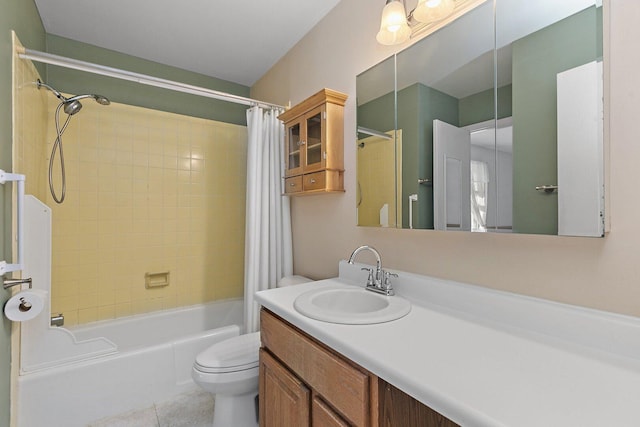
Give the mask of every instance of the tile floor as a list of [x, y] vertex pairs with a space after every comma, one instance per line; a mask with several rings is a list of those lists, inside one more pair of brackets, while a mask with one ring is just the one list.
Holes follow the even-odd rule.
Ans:
[[169, 401], [155, 404], [147, 408], [128, 412], [111, 417], [99, 420], [89, 425], [88, 427], [210, 427], [213, 420], [214, 400], [210, 393], [198, 390], [180, 395]]

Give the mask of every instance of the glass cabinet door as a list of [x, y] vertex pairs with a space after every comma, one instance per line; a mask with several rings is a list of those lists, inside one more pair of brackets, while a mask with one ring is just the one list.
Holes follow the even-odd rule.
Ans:
[[323, 124], [323, 113], [326, 107], [322, 106], [313, 110], [305, 115], [306, 138], [304, 148], [306, 152], [304, 167], [305, 172], [317, 170], [324, 168], [325, 146], [324, 147], [325, 135], [325, 127]]
[[302, 134], [302, 127], [303, 123], [302, 121], [298, 121], [287, 126], [286, 133], [287, 147], [286, 170], [286, 175], [289, 176], [298, 174], [302, 172], [302, 153], [301, 148], [303, 143]]

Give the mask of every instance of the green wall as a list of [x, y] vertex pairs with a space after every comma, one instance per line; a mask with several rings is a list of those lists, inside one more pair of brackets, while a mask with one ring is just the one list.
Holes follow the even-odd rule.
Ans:
[[413, 181], [409, 181], [411, 187], [402, 201], [407, 204], [406, 219], [408, 225], [408, 195], [417, 191], [418, 197], [418, 204], [417, 221], [414, 225], [415, 228], [434, 229], [434, 217], [433, 186], [417, 184], [417, 178], [433, 178], [433, 121], [437, 119], [455, 126], [459, 126], [458, 120], [459, 114], [459, 102], [457, 98], [423, 85], [419, 85], [420, 92], [419, 103], [419, 138], [423, 143], [419, 144], [417, 156], [418, 166], [418, 174]]
[[[493, 119], [495, 114], [494, 107], [494, 90], [493, 88], [459, 99], [459, 126], [461, 127]], [[500, 119], [512, 116], [512, 85], [506, 85], [499, 88], [497, 92], [497, 118]]]
[[557, 183], [557, 138], [556, 77], [558, 73], [595, 60], [602, 56], [601, 21], [601, 8], [592, 7], [514, 42], [512, 46], [513, 64], [512, 94], [513, 98], [513, 165], [514, 171], [513, 194], [513, 231], [519, 233], [542, 234], [557, 234], [557, 193], [548, 194], [535, 191], [536, 186]]
[[[0, 169], [12, 171], [12, 49], [11, 30], [14, 30], [22, 43], [37, 50], [43, 50], [45, 46], [45, 36], [44, 29], [33, 0], [0, 0]], [[1, 316], [0, 333], [0, 427], [8, 427], [10, 422], [10, 334], [11, 324], [5, 316]], [[11, 259], [11, 185], [0, 186], [1, 195], [0, 200], [0, 234], [2, 241], [0, 248], [0, 260]], [[8, 291], [0, 289], [0, 307], [4, 305], [10, 294]], [[42, 74], [43, 70], [41, 66], [39, 70]]]
[[423, 95], [419, 83], [398, 91], [397, 107], [398, 115], [398, 128], [402, 130], [402, 193], [401, 197], [402, 211], [402, 228], [408, 228], [409, 222], [409, 211], [408, 198], [410, 194], [416, 193], [417, 187], [417, 180], [420, 173], [419, 168], [421, 161], [420, 153], [426, 151], [422, 149], [425, 141], [423, 132], [421, 128], [421, 98]]
[[[357, 125], [382, 132], [390, 131], [395, 128], [395, 116], [394, 93], [390, 92], [384, 95], [357, 107]], [[358, 138], [362, 138], [361, 134]]]
[[[246, 106], [154, 87], [55, 66], [47, 65], [47, 82], [61, 92], [74, 94], [93, 93], [104, 95], [112, 101], [186, 115], [242, 125], [246, 125]], [[193, 85], [242, 96], [249, 97], [249, 87], [131, 56], [95, 46], [48, 34], [46, 38], [47, 52], [71, 58]]]

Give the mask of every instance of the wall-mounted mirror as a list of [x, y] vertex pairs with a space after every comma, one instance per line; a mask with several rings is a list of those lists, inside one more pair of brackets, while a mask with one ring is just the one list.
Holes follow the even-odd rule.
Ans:
[[358, 225], [364, 226], [596, 236], [603, 236], [603, 203], [602, 8], [600, 0], [497, 0], [484, 2], [406, 49], [357, 76], [358, 129], [357, 148]]

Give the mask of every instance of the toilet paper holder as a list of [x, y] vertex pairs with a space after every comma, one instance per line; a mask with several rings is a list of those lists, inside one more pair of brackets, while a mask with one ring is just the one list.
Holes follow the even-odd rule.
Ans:
[[32, 278], [20, 279], [7, 279], [3, 278], [3, 287], [5, 290], [11, 288], [11, 287], [26, 284], [28, 284], [30, 290], [32, 287]]
[[[32, 287], [32, 278], [18, 279], [7, 279], [3, 278], [3, 287], [5, 290], [18, 285], [28, 284], [30, 290]], [[20, 303], [18, 309], [20, 312], [25, 313], [31, 310], [33, 306], [33, 304], [24, 298], [20, 298]]]

